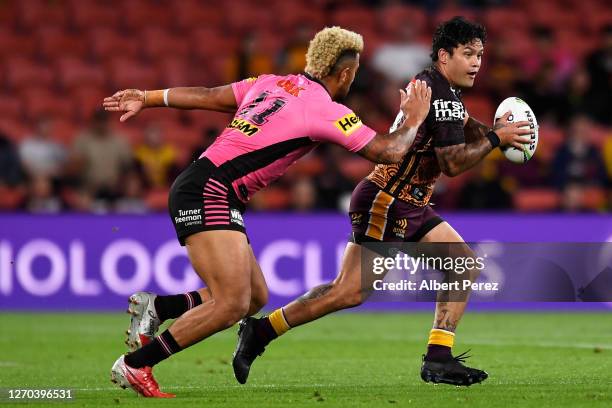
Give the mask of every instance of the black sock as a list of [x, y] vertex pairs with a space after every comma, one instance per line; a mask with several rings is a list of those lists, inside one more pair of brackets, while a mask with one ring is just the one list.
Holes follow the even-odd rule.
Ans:
[[163, 296], [157, 296], [155, 299], [154, 304], [158, 317], [162, 322], [168, 319], [177, 318], [187, 311], [203, 303], [199, 292], [194, 291], [183, 294]]
[[428, 361], [443, 362], [448, 360], [452, 358], [451, 348], [446, 346], [434, 344], [429, 344], [425, 358]]
[[126, 355], [125, 360], [124, 360], [127, 365], [134, 368], [152, 367], [161, 361], [167, 358], [171, 355], [181, 350], [181, 348], [168, 330], [166, 330], [160, 335], [154, 338], [150, 343], [135, 351]]
[[266, 345], [271, 341], [277, 338], [278, 336], [276, 332], [272, 326], [268, 317], [267, 316], [260, 319], [256, 319], [255, 332], [258, 338]]

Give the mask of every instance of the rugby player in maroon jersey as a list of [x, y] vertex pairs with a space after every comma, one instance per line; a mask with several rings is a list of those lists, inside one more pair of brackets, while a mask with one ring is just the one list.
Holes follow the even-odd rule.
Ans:
[[[370, 272], [361, 270], [362, 257], [374, 256], [366, 249], [367, 243], [385, 242], [454, 243], [451, 251], [465, 257], [476, 257], [460, 235], [434, 211], [429, 202], [436, 181], [442, 173], [452, 177], [461, 174], [475, 165], [498, 146], [514, 146], [522, 150], [522, 145], [530, 143], [528, 122], [508, 123], [509, 111], [491, 129], [468, 115], [461, 100], [460, 89], [472, 87], [480, 67], [486, 38], [485, 27], [456, 17], [437, 27], [432, 43], [432, 65], [417, 75], [414, 79], [425, 81], [432, 89], [431, 108], [412, 146], [400, 162], [393, 164], [379, 164], [353, 191], [350, 207], [352, 238], [345, 251], [340, 273], [334, 281], [315, 287], [301, 297], [261, 319], [250, 317], [241, 322], [238, 344], [234, 355], [233, 366], [237, 380], [242, 383], [246, 382], [252, 362], [263, 352], [268, 343], [292, 328], [310, 322], [335, 311], [360, 305], [367, 296], [362, 279]], [[488, 376], [487, 372], [465, 366], [465, 353], [454, 357], [451, 352], [457, 327], [465, 309], [469, 292], [438, 291], [434, 320], [421, 370], [423, 381], [467, 386], [484, 381]], [[390, 131], [402, 125], [405, 117], [401, 111]]]

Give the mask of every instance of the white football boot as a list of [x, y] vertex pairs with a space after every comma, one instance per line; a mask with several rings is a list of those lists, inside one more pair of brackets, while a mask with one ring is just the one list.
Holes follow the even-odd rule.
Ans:
[[154, 337], [159, 328], [161, 322], [157, 315], [154, 304], [155, 299], [158, 295], [148, 292], [136, 292], [130, 296], [128, 309], [127, 311], [131, 316], [130, 328], [126, 331], [127, 337], [125, 342], [131, 352], [136, 350], [149, 343]]

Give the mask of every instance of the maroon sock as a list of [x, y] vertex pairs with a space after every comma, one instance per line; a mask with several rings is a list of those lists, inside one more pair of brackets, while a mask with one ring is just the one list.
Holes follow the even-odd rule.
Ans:
[[258, 338], [266, 345], [272, 340], [277, 338], [278, 336], [275, 331], [270, 322], [267, 316], [256, 320], [255, 331]]
[[426, 357], [425, 355], [425, 360], [429, 361], [438, 362], [443, 362], [448, 360], [452, 358], [451, 348], [446, 346], [434, 344], [429, 344], [427, 350]]

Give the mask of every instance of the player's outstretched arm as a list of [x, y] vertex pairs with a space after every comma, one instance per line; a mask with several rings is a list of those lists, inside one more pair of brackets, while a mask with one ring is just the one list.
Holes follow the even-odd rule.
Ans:
[[365, 146], [357, 153], [362, 156], [376, 163], [389, 164], [396, 163], [400, 161], [408, 151], [416, 137], [418, 129], [427, 116], [430, 107], [431, 93], [431, 88], [423, 81], [418, 80], [414, 83], [410, 84], [408, 93], [400, 89], [401, 97], [400, 108], [404, 114], [405, 120], [396, 130], [388, 134], [378, 134]]
[[508, 123], [508, 118], [511, 112], [508, 112], [498, 119], [492, 130], [474, 119], [468, 118], [464, 130], [467, 143], [459, 144], [445, 147], [435, 148], [436, 155], [441, 169], [443, 173], [451, 177], [461, 174], [475, 165], [497, 146], [513, 146], [522, 150], [522, 144], [530, 144], [530, 139], [523, 136], [530, 134], [529, 123], [525, 121], [513, 123]]
[[152, 107], [170, 107], [182, 109], [197, 109], [210, 110], [224, 112], [235, 112], [237, 108], [236, 100], [231, 85], [226, 85], [214, 88], [198, 87], [180, 87], [161, 90], [144, 91], [136, 89], [128, 89], [119, 91], [112, 96], [104, 99], [103, 106], [107, 111], [118, 112], [125, 112], [120, 118], [121, 123], [138, 114], [142, 109]]

